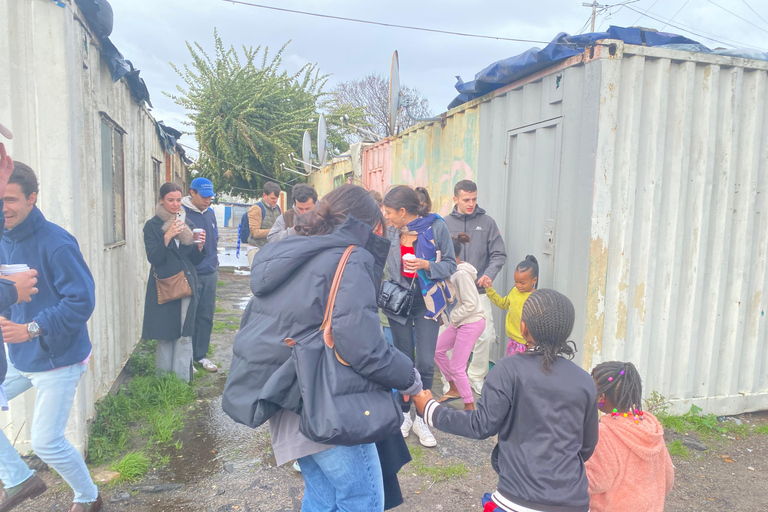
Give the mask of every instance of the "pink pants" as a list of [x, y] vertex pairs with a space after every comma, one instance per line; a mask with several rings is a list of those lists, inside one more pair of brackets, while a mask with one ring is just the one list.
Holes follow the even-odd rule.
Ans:
[[[454, 382], [464, 403], [473, 403], [473, 397], [466, 371], [467, 363], [476, 341], [485, 330], [485, 319], [481, 319], [475, 322], [463, 325], [457, 328], [450, 324], [438, 338], [435, 354], [435, 363], [447, 379]], [[447, 351], [453, 350], [451, 360], [447, 356]]]

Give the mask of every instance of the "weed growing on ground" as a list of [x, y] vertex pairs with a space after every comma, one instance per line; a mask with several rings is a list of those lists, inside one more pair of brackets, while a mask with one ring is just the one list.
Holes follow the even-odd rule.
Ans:
[[212, 333], [222, 333], [231, 331], [239, 329], [240, 319], [235, 317], [229, 317], [223, 321], [217, 320], [216, 319], [213, 323]]
[[653, 391], [650, 397], [644, 401], [644, 410], [656, 416], [663, 416], [667, 415], [670, 402], [662, 395], [658, 391]]
[[227, 284], [224, 281], [220, 280], [218, 280], [217, 283], [217, 287], [223, 287]]
[[438, 482], [465, 476], [468, 474], [468, 470], [463, 463], [451, 464], [443, 464], [439, 463], [431, 465], [425, 461], [426, 455], [423, 449], [419, 446], [415, 446], [409, 445], [409, 450], [411, 454], [413, 467], [418, 475], [427, 476], [434, 482]]
[[135, 451], [127, 454], [118, 462], [112, 466], [112, 470], [120, 473], [120, 481], [134, 481], [143, 477], [148, 471], [150, 464], [150, 460], [144, 452], [140, 451]]
[[183, 423], [180, 408], [194, 401], [197, 395], [196, 391], [174, 374], [170, 374], [160, 377], [155, 375], [154, 358], [155, 343], [147, 342], [140, 345], [130, 360], [130, 367], [135, 377], [116, 394], [106, 396], [97, 405], [97, 413], [92, 427], [88, 450], [90, 462], [103, 463], [116, 459], [128, 449], [131, 436], [138, 430], [137, 424], [145, 424], [143, 431], [149, 434], [149, 444], [166, 444], [172, 441], [173, 434], [183, 428]]
[[215, 313], [222, 313], [226, 310], [218, 306], [216, 306], [215, 309]]
[[685, 459], [690, 458], [690, 452], [688, 448], [682, 444], [680, 439], [674, 441], [667, 446], [670, 455]]
[[690, 431], [694, 431], [703, 436], [714, 436], [722, 434], [728, 434], [742, 436], [748, 435], [751, 431], [750, 426], [744, 423], [740, 425], [730, 421], [718, 421], [717, 416], [713, 414], [701, 415], [702, 409], [696, 405], [692, 405], [690, 411], [682, 415], [657, 414], [657, 417], [665, 429], [670, 429], [682, 434]]
[[763, 435], [768, 435], [768, 424], [764, 424], [755, 428], [754, 431], [755, 433]]

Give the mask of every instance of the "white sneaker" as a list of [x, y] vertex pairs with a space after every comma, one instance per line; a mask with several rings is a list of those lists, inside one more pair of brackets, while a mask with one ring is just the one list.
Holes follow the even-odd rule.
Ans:
[[419, 438], [421, 444], [426, 447], [434, 447], [436, 444], [436, 440], [430, 431], [427, 425], [422, 418], [417, 416], [415, 421], [413, 424], [413, 431]]
[[470, 380], [470, 385], [474, 391], [478, 394], [482, 394], [483, 381], [474, 380]]
[[403, 423], [401, 425], [401, 432], [404, 438], [408, 437], [413, 424], [413, 420], [411, 418], [410, 413], [403, 413], [404, 419]]
[[207, 358], [204, 358], [199, 361], [198, 361], [205, 370], [209, 372], [216, 372], [218, 371], [218, 367]]
[[301, 469], [299, 464], [298, 461], [295, 461], [293, 464], [293, 469], [297, 472], [301, 473]]
[[450, 386], [447, 381], [444, 380], [443, 383], [442, 392], [443, 390], [443, 395], [447, 394], [450, 389]]

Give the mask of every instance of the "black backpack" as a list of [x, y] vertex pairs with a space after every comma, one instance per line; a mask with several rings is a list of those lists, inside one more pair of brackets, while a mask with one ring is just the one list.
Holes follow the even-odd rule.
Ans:
[[246, 211], [242, 216], [240, 221], [239, 228], [239, 239], [240, 243], [247, 244], [250, 233], [248, 211]]

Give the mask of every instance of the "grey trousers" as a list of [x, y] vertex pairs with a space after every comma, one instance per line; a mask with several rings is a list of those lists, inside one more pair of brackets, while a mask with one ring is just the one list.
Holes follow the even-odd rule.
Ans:
[[[184, 336], [171, 340], [158, 340], [156, 354], [156, 370], [158, 374], [173, 372], [182, 380], [186, 382], [190, 382], [192, 378], [192, 357], [193, 353], [192, 344], [192, 340], [190, 336]], [[186, 297], [182, 299], [181, 308], [181, 325], [183, 326], [186, 319], [187, 312], [191, 302], [191, 297]]]
[[198, 301], [196, 310], [194, 330], [192, 338], [193, 356], [195, 362], [207, 357], [207, 353], [209, 349], [216, 304], [216, 294], [219, 274], [217, 270], [215, 273], [204, 275], [198, 275], [198, 281], [196, 295]]

